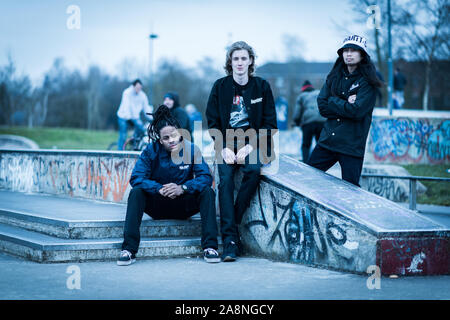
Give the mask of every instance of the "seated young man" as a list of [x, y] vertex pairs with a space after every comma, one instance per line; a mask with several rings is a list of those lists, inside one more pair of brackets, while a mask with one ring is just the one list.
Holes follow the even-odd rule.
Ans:
[[131, 175], [130, 182], [132, 189], [129, 194], [124, 232], [124, 239], [120, 256], [117, 262], [118, 265], [127, 265], [134, 263], [140, 240], [140, 227], [144, 211], [154, 219], [187, 219], [200, 211], [202, 227], [202, 237], [201, 244], [204, 251], [204, 259], [208, 262], [221, 262], [217, 251], [218, 247], [217, 237], [218, 233], [216, 218], [215, 199], [215, 193], [212, 187], [212, 177], [207, 164], [204, 160], [198, 147], [183, 138], [179, 130], [180, 126], [177, 121], [171, 114], [167, 106], [161, 105], [153, 115], [154, 119], [148, 131], [151, 142], [142, 153], [135, 166]]

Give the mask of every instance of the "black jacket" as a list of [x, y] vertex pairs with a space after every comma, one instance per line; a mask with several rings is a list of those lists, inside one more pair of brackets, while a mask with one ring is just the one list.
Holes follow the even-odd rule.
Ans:
[[[337, 96], [333, 96], [331, 92], [331, 84], [329, 78], [324, 85], [317, 99], [320, 114], [327, 119], [320, 136], [318, 144], [326, 149], [345, 154], [358, 157], [363, 157], [365, 149], [366, 141], [372, 118], [372, 114], [376, 99], [377, 89], [368, 83], [357, 68], [351, 75], [345, 66], [336, 80]], [[348, 97], [356, 93], [356, 101], [352, 104], [348, 102]]]
[[[272, 91], [268, 82], [260, 77], [255, 77], [251, 76], [247, 86], [243, 93], [244, 103], [247, 109], [249, 119], [250, 127], [256, 130], [256, 139], [268, 139], [265, 141], [269, 147], [267, 154], [271, 156], [272, 161], [274, 157], [271, 152], [273, 145], [271, 137], [275, 132], [277, 128], [276, 113]], [[222, 134], [225, 144], [226, 130], [231, 128], [229, 124], [230, 116], [235, 90], [232, 75], [217, 80], [214, 84], [209, 97], [206, 110], [206, 115], [209, 129], [218, 129]], [[261, 129], [267, 129], [267, 136], [263, 137], [258, 130]], [[258, 149], [260, 146], [261, 141], [258, 141]], [[215, 150], [219, 152], [217, 145]]]
[[[135, 165], [130, 178], [130, 183], [133, 188], [141, 188], [149, 194], [157, 194], [164, 184], [173, 183], [180, 185], [184, 184], [187, 188], [186, 193], [198, 193], [207, 187], [211, 187], [213, 179], [208, 166], [201, 153], [200, 149], [195, 145], [184, 139], [183, 147], [180, 151], [180, 155], [181, 163], [177, 164], [172, 161], [171, 154], [165, 150], [159, 142], [152, 142], [144, 149]], [[183, 155], [185, 150], [189, 150], [190, 159], [184, 163]]]

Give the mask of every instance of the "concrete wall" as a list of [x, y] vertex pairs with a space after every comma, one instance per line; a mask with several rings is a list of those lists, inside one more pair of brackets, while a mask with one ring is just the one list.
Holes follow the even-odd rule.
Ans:
[[44, 193], [125, 203], [130, 189], [129, 178], [138, 156], [138, 152], [126, 153], [119, 152], [59, 151], [45, 150], [33, 151], [11, 151], [1, 150], [0, 155], [0, 189], [22, 192]]
[[251, 207], [242, 223], [244, 230], [241, 230], [246, 249], [260, 255], [299, 263], [343, 270], [349, 270], [362, 273], [366, 271], [368, 266], [376, 264], [376, 249], [377, 237], [357, 227], [350, 221], [338, 216], [315, 202], [291, 191], [276, 187], [267, 182], [263, 181], [260, 186], [257, 197], [253, 199]]
[[402, 164], [446, 164], [450, 163], [450, 112], [425, 112], [401, 110], [402, 112], [397, 111], [393, 116], [388, 116], [384, 110], [374, 112], [372, 123], [368, 138], [365, 157], [365, 161], [369, 163]]

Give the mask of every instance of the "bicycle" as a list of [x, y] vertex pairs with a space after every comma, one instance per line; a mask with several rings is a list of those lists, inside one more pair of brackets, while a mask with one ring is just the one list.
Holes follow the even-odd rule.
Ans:
[[[146, 132], [141, 132], [137, 138], [134, 134], [130, 137], [125, 140], [122, 150], [125, 151], [143, 151], [149, 143], [149, 138]], [[113, 142], [108, 146], [107, 150], [116, 150], [118, 149], [117, 142]], [[144, 125], [145, 128], [148, 128], [149, 122], [146, 122]]]

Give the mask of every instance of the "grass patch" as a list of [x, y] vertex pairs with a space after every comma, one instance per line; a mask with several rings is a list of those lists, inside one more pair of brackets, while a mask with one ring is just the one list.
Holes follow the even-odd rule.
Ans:
[[[450, 182], [428, 181], [420, 181], [427, 189], [426, 193], [422, 195], [417, 195], [417, 203], [424, 204], [430, 204], [446, 206], [450, 206]], [[450, 165], [424, 165], [422, 164], [418, 165], [413, 164], [409, 165], [402, 165], [411, 175], [417, 176], [421, 176], [438, 177], [450, 178], [450, 173], [447, 172], [450, 168]]]
[[26, 127], [10, 127], [0, 126], [0, 134], [7, 134], [23, 136], [32, 140], [38, 144], [41, 149], [63, 149], [86, 150], [106, 150], [111, 143], [117, 141], [118, 136], [118, 132], [113, 130], [102, 130], [104, 131], [68, 128], [48, 128], [40, 127], [31, 129]]

